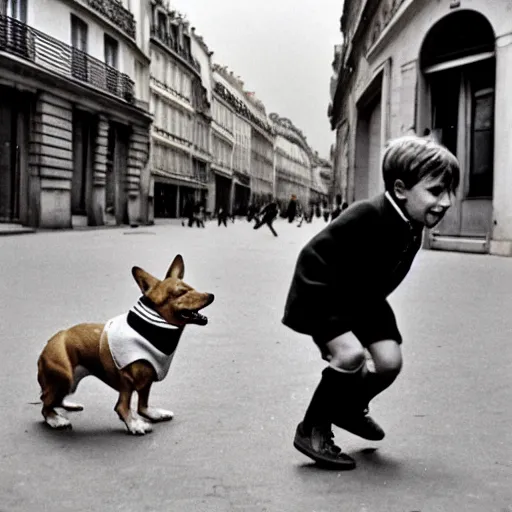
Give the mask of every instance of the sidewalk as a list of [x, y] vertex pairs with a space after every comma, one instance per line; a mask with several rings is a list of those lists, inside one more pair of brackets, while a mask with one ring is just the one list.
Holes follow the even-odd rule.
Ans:
[[20, 224], [12, 223], [0, 223], [0, 236], [12, 235], [32, 233], [36, 232], [35, 228], [25, 227]]

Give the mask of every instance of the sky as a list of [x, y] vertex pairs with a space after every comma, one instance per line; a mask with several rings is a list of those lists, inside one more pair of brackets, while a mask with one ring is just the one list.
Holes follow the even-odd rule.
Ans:
[[335, 139], [335, 132], [331, 131], [327, 111], [330, 100], [329, 88], [335, 44], [341, 44], [340, 20], [344, 0], [171, 0], [169, 7], [183, 13], [213, 53], [213, 62], [225, 66], [244, 81], [245, 90], [254, 91], [257, 98], [264, 103], [267, 113], [275, 112], [290, 119], [306, 136], [309, 146], [323, 158], [328, 158], [330, 147]]

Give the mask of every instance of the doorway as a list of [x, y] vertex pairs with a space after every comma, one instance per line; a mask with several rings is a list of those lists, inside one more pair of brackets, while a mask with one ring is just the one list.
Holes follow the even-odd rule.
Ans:
[[461, 183], [452, 207], [448, 211], [444, 219], [432, 232], [436, 236], [488, 239], [492, 229], [494, 138], [494, 102], [495, 76], [494, 33], [488, 21], [476, 11], [461, 11], [446, 16], [431, 29], [424, 42], [421, 53], [421, 65], [426, 84], [429, 124], [434, 138], [447, 147], [459, 160], [461, 171]]
[[127, 169], [129, 140], [130, 132], [128, 127], [117, 123], [111, 122], [109, 126], [108, 136], [107, 157], [105, 217], [107, 224], [114, 224], [119, 225], [128, 223], [127, 199], [125, 188], [126, 184], [125, 171]]
[[18, 103], [14, 92], [7, 88], [0, 87], [0, 222], [19, 222], [20, 212], [20, 159], [19, 148], [17, 138], [18, 113], [15, 107]]
[[356, 133], [356, 153], [354, 173], [354, 201], [370, 198], [383, 191], [383, 182], [381, 174], [380, 163], [382, 144], [382, 136], [381, 123], [382, 119], [381, 96], [381, 89], [380, 88], [372, 94], [370, 99], [358, 104], [358, 119]]
[[93, 171], [93, 153], [94, 147], [96, 122], [91, 114], [77, 109], [73, 113], [73, 169], [71, 199], [71, 212], [73, 216], [87, 216], [91, 200], [92, 177]]

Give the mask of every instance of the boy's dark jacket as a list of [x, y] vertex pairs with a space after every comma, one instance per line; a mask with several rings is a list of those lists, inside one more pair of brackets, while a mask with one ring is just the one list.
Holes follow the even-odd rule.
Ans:
[[352, 329], [354, 320], [372, 322], [372, 305], [383, 301], [400, 283], [408, 272], [421, 244], [422, 226], [415, 228], [400, 215], [387, 197], [383, 194], [372, 199], [354, 203], [309, 242], [300, 252], [286, 302], [283, 323], [295, 331], [325, 339], [331, 339]]

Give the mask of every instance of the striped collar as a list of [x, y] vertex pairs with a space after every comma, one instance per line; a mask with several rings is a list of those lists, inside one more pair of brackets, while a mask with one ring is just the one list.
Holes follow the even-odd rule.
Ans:
[[139, 317], [146, 323], [163, 329], [169, 329], [173, 330], [180, 329], [180, 327], [170, 324], [156, 311], [148, 306], [147, 303], [148, 303], [147, 299], [143, 295], [138, 301], [138, 302], [129, 310]]
[[156, 348], [156, 349], [165, 354], [170, 355], [175, 351], [184, 328], [169, 324], [161, 315], [147, 305], [147, 301], [143, 295], [138, 301], [129, 311], [127, 317], [127, 324]]

